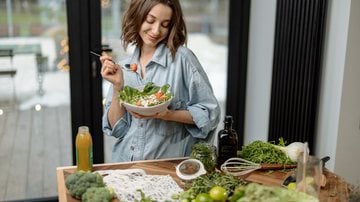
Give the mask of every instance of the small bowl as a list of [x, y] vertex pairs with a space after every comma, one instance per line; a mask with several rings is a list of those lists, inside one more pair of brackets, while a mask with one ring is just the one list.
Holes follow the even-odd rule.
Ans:
[[206, 171], [202, 162], [196, 159], [188, 159], [183, 161], [176, 166], [176, 173], [179, 178], [185, 181], [189, 181], [194, 179], [204, 174], [206, 174]]
[[125, 102], [121, 102], [126, 109], [127, 110], [145, 116], [151, 116], [164, 111], [167, 109], [171, 102], [173, 98], [172, 96], [170, 99], [165, 102], [162, 103], [157, 105], [147, 107], [139, 106], [131, 104]]

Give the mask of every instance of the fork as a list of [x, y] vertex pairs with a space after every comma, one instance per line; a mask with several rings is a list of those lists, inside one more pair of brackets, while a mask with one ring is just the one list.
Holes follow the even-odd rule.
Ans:
[[[90, 53], [96, 56], [101, 57], [101, 55], [93, 51], [90, 51]], [[125, 64], [124, 67], [128, 68], [129, 70], [130, 68], [130, 64]], [[120, 64], [112, 60], [109, 60], [112, 62], [117, 65], [122, 66]]]

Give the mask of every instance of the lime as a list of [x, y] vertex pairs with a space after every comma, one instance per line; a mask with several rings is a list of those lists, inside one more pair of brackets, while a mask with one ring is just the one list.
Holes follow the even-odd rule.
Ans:
[[217, 202], [225, 202], [227, 200], [228, 194], [225, 188], [224, 188], [220, 186], [215, 186], [210, 189], [209, 194], [212, 199]]
[[210, 196], [209, 194], [205, 193], [201, 193], [197, 195], [195, 199], [195, 202], [213, 202], [213, 200]]
[[292, 182], [287, 185], [288, 190], [295, 190], [296, 188], [296, 183], [294, 182]]

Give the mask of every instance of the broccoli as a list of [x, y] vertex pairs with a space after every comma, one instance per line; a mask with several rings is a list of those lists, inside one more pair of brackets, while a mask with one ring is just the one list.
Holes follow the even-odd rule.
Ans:
[[88, 188], [93, 187], [105, 187], [102, 176], [98, 173], [93, 173], [81, 171], [76, 171], [76, 172], [68, 176], [65, 181], [66, 188], [67, 188], [71, 196], [77, 199], [81, 199], [82, 195], [85, 193]]
[[82, 196], [82, 201], [85, 202], [110, 202], [114, 196], [114, 192], [113, 188], [109, 187], [90, 187], [92, 188], [88, 188], [84, 194]]

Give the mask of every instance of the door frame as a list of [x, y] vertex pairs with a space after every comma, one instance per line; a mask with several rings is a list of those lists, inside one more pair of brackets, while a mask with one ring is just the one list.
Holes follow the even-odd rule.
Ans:
[[228, 58], [227, 88], [226, 98], [226, 115], [230, 115], [233, 116], [234, 120], [233, 128], [238, 132], [238, 149], [243, 145], [244, 137], [245, 110], [246, 94], [247, 72], [248, 43], [250, 18], [250, 8], [251, 0], [230, 0], [229, 11]]
[[76, 165], [75, 140], [78, 128], [83, 125], [88, 126], [92, 135], [93, 143], [93, 163], [104, 163], [104, 141], [102, 129], [102, 116], [103, 112], [102, 101], [102, 78], [100, 74], [100, 63], [98, 58], [90, 55], [90, 50], [100, 53], [101, 49], [101, 9], [100, 1], [86, 0], [67, 0], [66, 3], [68, 16], [67, 21], [68, 25], [70, 78], [71, 113], [72, 131], [73, 164]]

